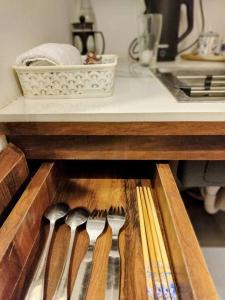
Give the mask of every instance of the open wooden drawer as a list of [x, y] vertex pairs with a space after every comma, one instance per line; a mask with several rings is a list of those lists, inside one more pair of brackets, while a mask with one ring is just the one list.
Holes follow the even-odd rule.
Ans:
[[[43, 212], [52, 203], [59, 201], [68, 203], [70, 207], [84, 206], [91, 210], [95, 208], [108, 209], [112, 205], [123, 205], [127, 210], [128, 225], [122, 232], [120, 236], [121, 266], [121, 299], [131, 300], [138, 299], [147, 300], [144, 267], [139, 227], [136, 194], [136, 185], [152, 185], [154, 199], [161, 217], [174, 275], [178, 288], [180, 299], [217, 299], [217, 295], [211, 278], [209, 274], [199, 246], [169, 167], [166, 163], [157, 165], [149, 162], [84, 162], [80, 161], [65, 163], [43, 163], [36, 173], [29, 185], [0, 230], [0, 299], [22, 299], [26, 290], [48, 230], [48, 223], [42, 221]], [[48, 261], [48, 268], [46, 276], [46, 299], [50, 299], [53, 295], [63, 264], [69, 239], [69, 228], [64, 224], [60, 224], [55, 233]], [[88, 291], [87, 299], [104, 300], [105, 283], [107, 266], [107, 257], [110, 245], [110, 233], [107, 229], [97, 242], [94, 257], [93, 269]], [[80, 230], [75, 243], [70, 275], [70, 290], [76, 275], [79, 263], [84, 255], [88, 240], [85, 230]]]

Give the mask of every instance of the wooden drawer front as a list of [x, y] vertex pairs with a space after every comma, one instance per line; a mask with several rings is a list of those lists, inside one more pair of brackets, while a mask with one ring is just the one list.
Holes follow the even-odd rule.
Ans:
[[[216, 299], [216, 295], [211, 278], [208, 272], [198, 244], [184, 208], [168, 165], [159, 165], [156, 169], [156, 180], [150, 180], [150, 175], [154, 171], [149, 169], [149, 177], [141, 168], [137, 173], [132, 166], [127, 167], [127, 163], [113, 164], [98, 162], [97, 165], [84, 162], [81, 168], [80, 163], [71, 163], [69, 169], [64, 163], [62, 172], [58, 164], [46, 163], [42, 165], [3, 226], [0, 231], [0, 299], [21, 299], [24, 294], [36, 262], [40, 253], [39, 249], [42, 245], [48, 231], [48, 222], [41, 222], [41, 217], [45, 209], [51, 203], [60, 201], [67, 202], [72, 209], [79, 206], [87, 207], [91, 212], [94, 208], [103, 209], [108, 209], [112, 206], [125, 206], [127, 213], [127, 225], [120, 235], [121, 269], [121, 299], [140, 299], [147, 300], [144, 267], [139, 227], [139, 222], [136, 197], [136, 186], [141, 184], [153, 187], [153, 195], [161, 216], [171, 261], [174, 271], [175, 279], [178, 285], [178, 291], [181, 299]], [[69, 240], [69, 228], [64, 224], [60, 224], [55, 231], [48, 260], [48, 271], [46, 277], [46, 299], [51, 299], [63, 266], [67, 247]], [[87, 295], [87, 299], [104, 299], [104, 295], [107, 265], [107, 258], [111, 240], [110, 230], [106, 229], [96, 244], [92, 273]], [[88, 238], [85, 230], [80, 230], [75, 241], [69, 284], [69, 292], [76, 277], [79, 264], [88, 246]], [[189, 257], [193, 252], [197, 258]], [[204, 298], [208, 290], [209, 298]]]
[[151, 160], [182, 160], [223, 160], [225, 149], [225, 136], [192, 136], [193, 131], [190, 131], [191, 135], [187, 136], [165, 135], [162, 136], [158, 135], [142, 135], [141, 129], [138, 135], [122, 135], [119, 130], [118, 135], [74, 135], [70, 136], [66, 135], [61, 136], [59, 135], [15, 135], [7, 136], [7, 140], [19, 146], [24, 152], [28, 159], [34, 159], [75, 160]]
[[8, 206], [13, 197], [19, 189], [24, 182], [28, 175], [28, 168], [26, 160], [24, 155], [20, 149], [10, 143], [0, 154], [0, 216]]
[[188, 216], [171, 171], [168, 165], [162, 164], [157, 166], [157, 172], [154, 184], [154, 189], [159, 207], [162, 217], [167, 243], [169, 247], [174, 273], [179, 287], [180, 295], [182, 295], [182, 299], [217, 299], [215, 288], [208, 270], [199, 245]]

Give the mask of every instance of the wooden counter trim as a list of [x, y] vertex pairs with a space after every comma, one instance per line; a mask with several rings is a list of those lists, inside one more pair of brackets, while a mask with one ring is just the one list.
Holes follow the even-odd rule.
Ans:
[[180, 136], [189, 135], [225, 135], [225, 122], [183, 122], [177, 121], [179, 122], [12, 122], [0, 123], [0, 134], [7, 135], [80, 135], [119, 135], [117, 136], [126, 135], [149, 135], [153, 136], [164, 135], [182, 135]]
[[20, 147], [24, 152], [28, 159], [68, 159], [93, 160], [97, 159], [108, 160], [225, 160], [225, 136], [8, 136], [7, 139]]
[[0, 153], [0, 216], [9, 204], [16, 193], [29, 175], [29, 172], [25, 156], [21, 150], [12, 144], [8, 144], [6, 148]]
[[168, 165], [162, 164], [157, 165], [157, 174], [154, 185], [158, 200], [159, 205], [163, 220], [173, 265], [175, 275], [180, 288], [181, 299], [190, 300], [192, 299], [197, 300], [207, 299], [208, 300], [214, 300], [218, 299], [217, 293], [211, 277], [208, 270], [198, 242], [188, 216], [171, 171]]
[[[45, 210], [54, 199], [58, 184], [57, 177], [55, 174], [56, 171], [53, 163], [45, 163], [40, 168], [30, 183], [20, 199], [5, 222], [0, 230], [0, 291], [1, 299], [21, 299], [18, 293], [19, 293], [18, 284], [23, 285], [20, 278], [25, 278], [24, 273], [26, 272], [25, 268], [27, 261], [39, 234], [41, 218]], [[14, 298], [13, 294], [18, 296]]]

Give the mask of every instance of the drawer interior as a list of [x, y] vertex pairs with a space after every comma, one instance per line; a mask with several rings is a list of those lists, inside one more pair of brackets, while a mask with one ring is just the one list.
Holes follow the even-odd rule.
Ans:
[[[121, 299], [147, 299], [144, 266], [140, 236], [136, 194], [136, 185], [151, 186], [155, 203], [157, 207], [175, 278], [178, 288], [178, 292], [181, 299], [203, 299], [206, 294], [205, 285], [206, 283], [208, 299], [215, 299], [216, 292], [208, 272], [198, 244], [170, 170], [168, 164], [158, 165], [151, 162], [138, 162], [94, 161], [80, 162], [48, 163], [43, 163], [34, 176], [32, 180], [0, 231], [0, 281], [4, 283], [0, 285], [0, 294], [3, 299], [21, 299], [24, 295], [42, 247], [48, 232], [48, 223], [42, 220], [43, 213], [48, 206], [55, 202], [67, 202], [71, 209], [80, 206], [88, 208], [91, 212], [94, 208], [103, 209], [109, 209], [111, 205], [125, 207], [127, 215], [127, 224], [120, 236], [121, 268]], [[69, 228], [61, 222], [57, 227], [52, 242], [48, 263], [46, 278], [46, 299], [52, 298], [63, 265], [69, 238]], [[87, 299], [104, 299], [104, 295], [107, 265], [107, 257], [111, 242], [110, 232], [107, 228], [96, 244], [91, 280], [88, 289]], [[73, 251], [73, 257], [70, 271], [69, 286], [70, 292], [77, 272], [79, 264], [88, 246], [88, 238], [84, 228], [80, 228], [76, 238]], [[189, 259], [193, 250], [196, 258]], [[6, 270], [10, 270], [6, 275]]]

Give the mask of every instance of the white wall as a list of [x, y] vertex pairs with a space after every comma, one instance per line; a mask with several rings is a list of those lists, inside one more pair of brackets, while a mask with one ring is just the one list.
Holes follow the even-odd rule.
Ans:
[[96, 14], [98, 29], [103, 31], [105, 36], [106, 44], [106, 52], [116, 53], [122, 56], [126, 55], [128, 50], [129, 44], [132, 40], [137, 34], [137, 9], [136, 0], [92, 0], [92, 1]]
[[69, 11], [68, 0], [0, 0], [0, 107], [16, 98], [20, 93], [11, 66], [15, 61], [16, 56], [26, 50], [39, 44], [46, 42], [70, 42], [70, 36]]

